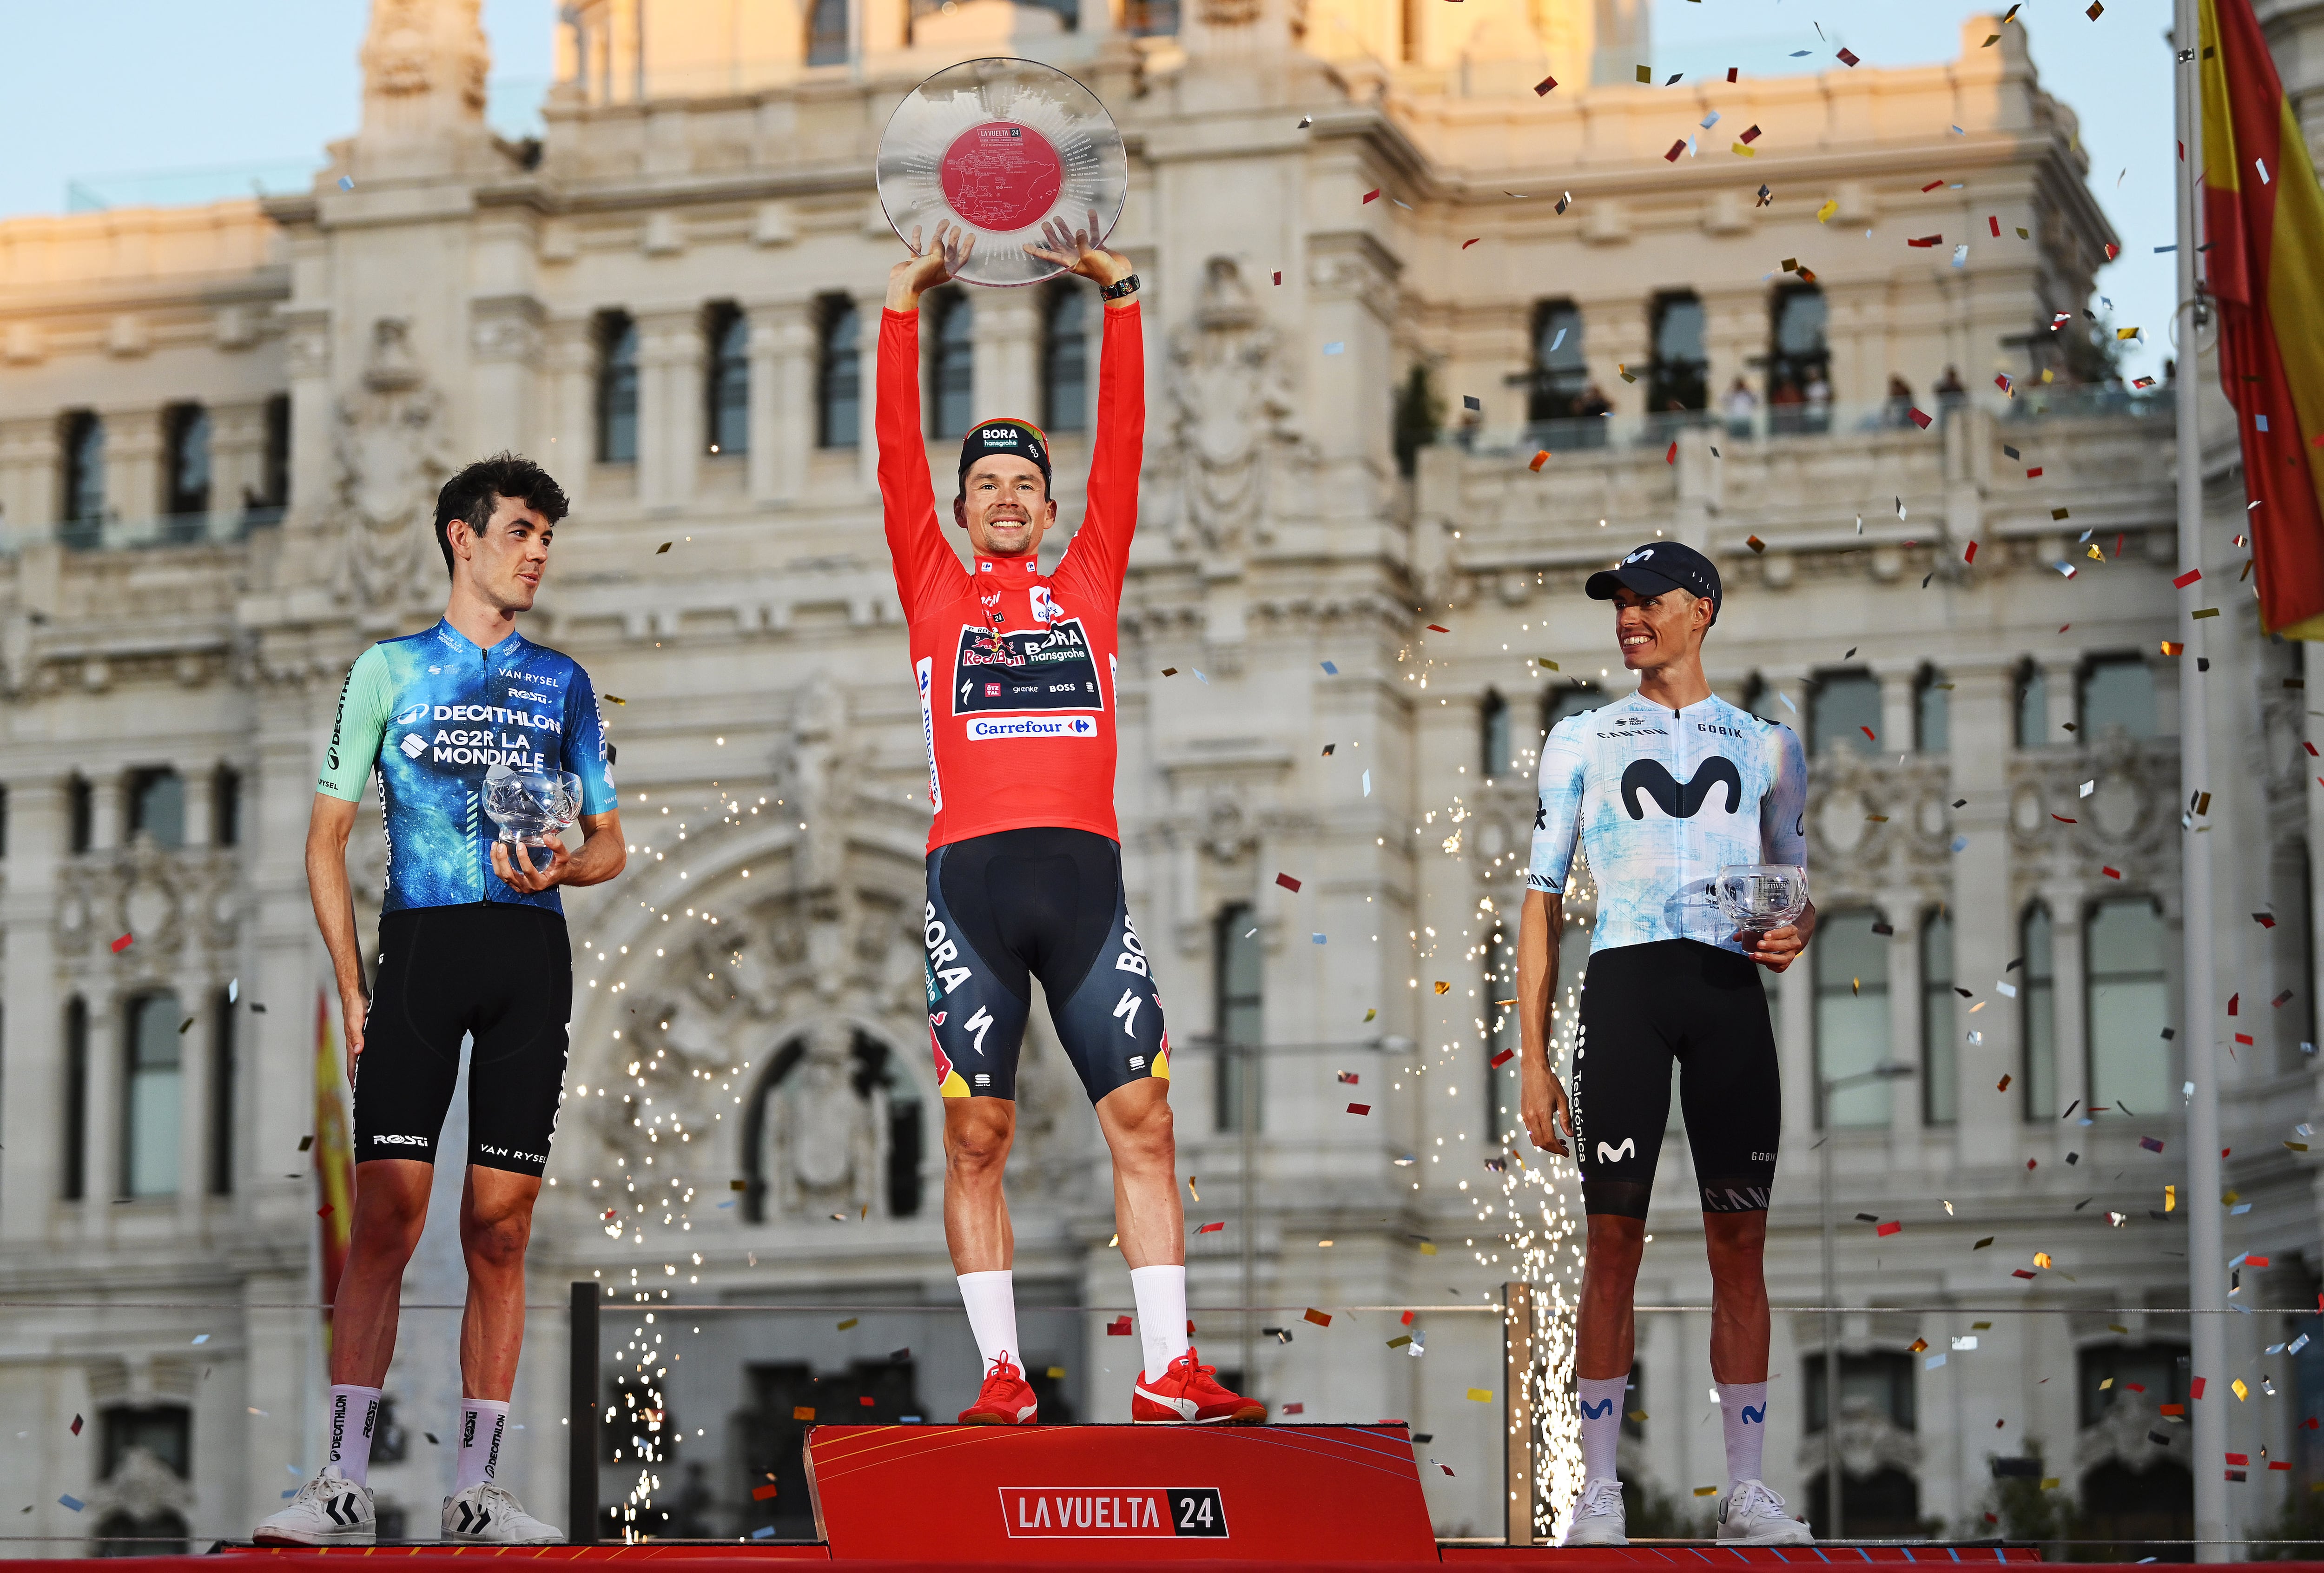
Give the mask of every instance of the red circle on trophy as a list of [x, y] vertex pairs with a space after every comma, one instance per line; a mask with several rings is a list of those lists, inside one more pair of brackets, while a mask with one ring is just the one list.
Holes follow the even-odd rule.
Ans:
[[977, 229], [1014, 230], [1037, 223], [1053, 208], [1064, 183], [1065, 169], [1053, 146], [1037, 130], [1013, 122], [995, 122], [964, 131], [945, 152], [940, 165], [941, 188], [946, 201], [962, 219]]
[[1028, 245], [1047, 246], [1042, 227], [1053, 221], [1086, 232], [1096, 216], [1096, 240], [1110, 234], [1123, 209], [1128, 188], [1127, 158], [1119, 129], [1099, 99], [1073, 77], [1038, 61], [996, 58], [963, 62], [928, 78], [899, 104], [882, 134], [875, 164], [879, 195], [890, 225], [907, 241], [917, 228], [927, 245], [939, 223], [964, 226], [975, 236], [975, 249], [958, 277], [968, 282], [1004, 286], [1037, 283], [1065, 270], [1026, 253]]

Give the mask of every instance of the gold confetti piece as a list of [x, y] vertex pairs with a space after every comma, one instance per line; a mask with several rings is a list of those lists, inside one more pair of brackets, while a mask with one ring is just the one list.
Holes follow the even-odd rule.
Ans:
[[1172, 667], [1162, 669], [1161, 675], [1168, 677], [1176, 675], [1178, 669]]
[[1199, 1203], [1201, 1199], [1195, 1187], [1196, 1177], [1190, 1174], [1187, 1178], [1187, 1185], [1194, 1200]]
[[2164, 1212], [2170, 1212], [2175, 1210], [2175, 1185], [2165, 1185], [2164, 1189]]
[[811, 1421], [816, 1418], [816, 1409], [811, 1406], [795, 1406], [793, 1411], [794, 1420]]
[[1928, 1347], [1927, 1341], [1923, 1338], [1916, 1338], [1909, 1346], [1909, 1352], [1918, 1354], [1925, 1351]]
[[1493, 1394], [1491, 1389], [1471, 1387], [1467, 1389], [1467, 1398], [1472, 1402], [1486, 1402], [1491, 1401]]
[[1736, 154], [1748, 157], [1756, 157], [1756, 150], [1738, 141], [1732, 144], [1732, 152]]
[[2238, 1377], [2231, 1381], [2230, 1387], [2240, 1402], [2247, 1400], [2249, 1390], [2242, 1378]]
[[1053, 1365], [1047, 1368], [1047, 1377], [1051, 1380], [1063, 1380], [1066, 1374], [1065, 1367]]
[[1637, 1423], [1643, 1423], [1650, 1418], [1647, 1412], [1642, 1410], [1627, 1411], [1627, 1418]]
[[2099, 1384], [2099, 1391], [2108, 1391], [2113, 1385], [2114, 1379], [2110, 1376], [2102, 1380]]
[[851, 1330], [859, 1325], [860, 1319], [854, 1318], [850, 1318], [836, 1323], [836, 1330], [843, 1331]]
[[746, 1191], [749, 1188], [749, 1182], [746, 1179], [735, 1178], [729, 1180], [730, 1190], [738, 1192]]
[[1377, 1008], [1367, 1009], [1364, 1018], [1364, 1023], [1370, 1023], [1377, 1018]]
[[1989, 47], [1999, 41], [2001, 35], [1997, 34], [1988, 35], [1980, 46], [1981, 48]]
[[1550, 457], [1549, 449], [1539, 449], [1528, 465], [1529, 470], [1538, 473]]
[[2126, 1327], [2114, 1324], [2108, 1324], [2108, 1330], [2112, 1331], [2123, 1336], [2128, 1336], [2128, 1330]]
[[1387, 1346], [1390, 1348], [1397, 1348], [1407, 1346], [1415, 1342], [1410, 1335], [1404, 1335], [1387, 1341]]
[[617, 706], [626, 707], [626, 699], [620, 696], [608, 693], [602, 696], [607, 701]]
[[1885, 823], [1888, 822], [1889, 816], [1877, 814], [1868, 814], [1866, 818], [1868, 822], [1876, 823]]
[[1451, 985], [1450, 982], [1439, 980], [1434, 983], [1434, 992], [1440, 995], [1447, 994]]
[[1976, 1241], [1972, 1247], [1972, 1251], [1980, 1250], [1991, 1246], [1995, 1242], [1996, 1236], [1987, 1236]]
[[2049, 1269], [2053, 1265], [2051, 1256], [2046, 1252], [2038, 1252], [2034, 1254], [2033, 1262], [2037, 1268]]
[[1973, 1330], [1982, 1331], [1990, 1329], [1993, 1324], [1989, 1321], [1973, 1321], [1971, 1325]]
[[2040, 1489], [2045, 1491], [2056, 1489], [2060, 1486], [2061, 1481], [2059, 1477], [2043, 1477], [2040, 1482]]
[[1536, 657], [1539, 664], [1553, 671], [1557, 671], [1561, 670], [1558, 664], [1555, 661], [1544, 657]]
[[1718, 1487], [1714, 1485], [1693, 1488], [1693, 1494], [1697, 1497], [1705, 1497], [1716, 1494]]
[[1118, 1247], [1120, 1237], [1117, 1232], [1109, 1241], [1108, 1249]]
[[1437, 1254], [1437, 1247], [1432, 1243], [1424, 1241], [1419, 1243], [1417, 1248], [1420, 1254], [1432, 1256]]
[[1828, 199], [1817, 211], [1816, 217], [1820, 223], [1828, 221], [1838, 210], [1837, 199]]
[[657, 548], [656, 555], [665, 554], [670, 551], [673, 544], [671, 541], [665, 541]]

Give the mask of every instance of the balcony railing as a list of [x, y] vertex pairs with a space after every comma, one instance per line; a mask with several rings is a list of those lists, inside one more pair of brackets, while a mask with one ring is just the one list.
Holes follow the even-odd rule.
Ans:
[[224, 514], [189, 514], [131, 519], [110, 517], [61, 521], [51, 525], [0, 529], [0, 553], [14, 555], [32, 545], [54, 542], [70, 551], [110, 551], [232, 543], [245, 539], [253, 530], [280, 525], [285, 510], [280, 506], [269, 506]]

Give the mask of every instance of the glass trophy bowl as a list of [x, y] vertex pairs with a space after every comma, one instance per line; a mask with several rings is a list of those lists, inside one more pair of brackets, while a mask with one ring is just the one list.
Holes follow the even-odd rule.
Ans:
[[1056, 276], [1064, 269], [1025, 253], [1024, 245], [1047, 245], [1041, 228], [1050, 219], [1084, 232], [1096, 213], [1100, 245], [1120, 217], [1128, 192], [1128, 164], [1121, 135], [1103, 104], [1078, 80], [1047, 65], [1020, 59], [997, 58], [967, 60], [936, 73], [902, 99], [882, 134], [876, 156], [875, 180], [882, 208], [899, 237], [908, 241], [916, 227], [927, 246], [939, 222], [963, 225], [976, 236], [976, 250], [958, 276], [967, 283], [1021, 287]]
[[516, 771], [497, 763], [489, 768], [484, 787], [483, 806], [485, 813], [500, 828], [499, 840], [527, 847], [551, 847], [558, 834], [576, 821], [584, 788], [580, 776], [568, 772]]
[[1794, 922], [1805, 910], [1809, 898], [1806, 871], [1796, 865], [1753, 865], [1727, 866], [1716, 876], [1711, 893], [1717, 907], [1740, 930], [1762, 933]]

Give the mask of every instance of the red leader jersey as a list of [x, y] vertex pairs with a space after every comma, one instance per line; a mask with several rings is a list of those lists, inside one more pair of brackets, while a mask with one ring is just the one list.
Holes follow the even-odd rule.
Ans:
[[977, 558], [966, 571], [940, 526], [922, 430], [918, 315], [883, 310], [876, 381], [879, 479], [895, 578], [908, 624], [910, 655], [919, 695], [935, 814], [928, 849], [1006, 829], [1031, 827], [1079, 828], [1119, 841], [1115, 806], [1118, 611], [1135, 520], [1145, 421], [1142, 325], [1137, 305], [1106, 311], [1084, 516], [1054, 576], [1041, 574], [1037, 558]]

